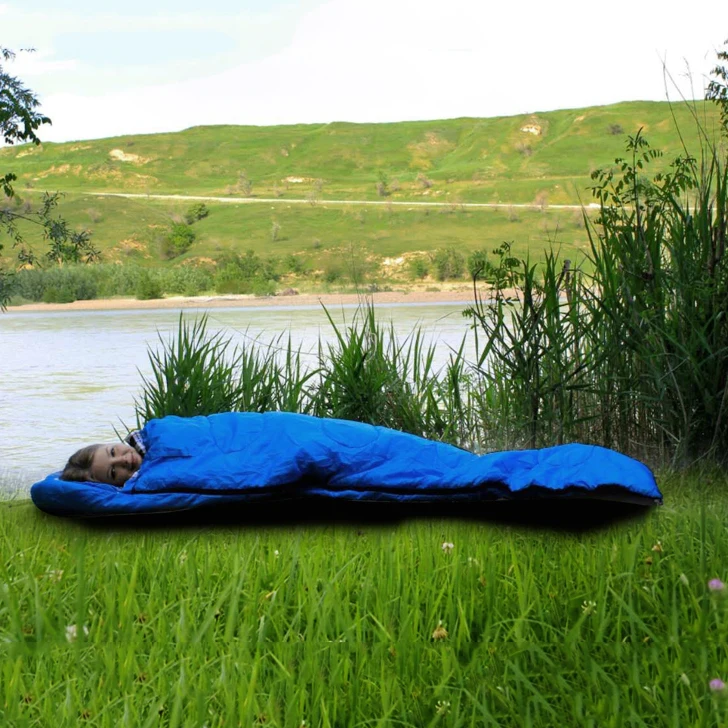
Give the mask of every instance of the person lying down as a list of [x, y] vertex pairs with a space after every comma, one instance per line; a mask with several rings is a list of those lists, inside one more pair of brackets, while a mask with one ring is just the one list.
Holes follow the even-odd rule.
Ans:
[[[388, 428], [358, 422], [286, 412], [229, 412], [205, 416], [185, 417], [171, 416], [149, 420], [142, 429], [130, 433], [123, 442], [88, 445], [72, 455], [61, 473], [53, 474], [35, 490], [41, 498], [45, 491], [62, 500], [70, 490], [59, 481], [109, 485], [133, 498], [165, 493], [275, 497], [288, 494], [309, 494], [362, 499], [478, 499], [522, 494], [533, 485], [545, 495], [558, 495], [561, 489], [592, 496], [599, 486], [617, 487], [652, 502], [663, 500], [650, 469], [640, 461], [601, 446], [575, 443], [539, 449], [495, 452], [479, 455], [452, 445]], [[94, 487], [88, 498], [107, 498]]]
[[60, 477], [64, 480], [80, 482], [90, 482], [107, 483], [121, 488], [131, 476], [140, 469], [146, 451], [141, 430], [137, 430], [130, 433], [123, 442], [98, 444], [90, 445], [80, 449], [71, 456], [65, 466]]

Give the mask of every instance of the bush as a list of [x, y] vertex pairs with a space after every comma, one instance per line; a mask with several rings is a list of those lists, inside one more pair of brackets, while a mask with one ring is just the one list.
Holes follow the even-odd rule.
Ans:
[[193, 296], [198, 295], [213, 288], [213, 275], [207, 269], [189, 265], [183, 265], [160, 271], [160, 284], [164, 292], [181, 294], [187, 296]]
[[275, 261], [271, 259], [263, 259], [252, 250], [248, 250], [243, 256], [232, 253], [228, 253], [218, 258], [218, 271], [215, 276], [214, 281], [215, 290], [219, 293], [232, 293], [245, 294], [255, 292], [254, 288], [264, 282], [279, 280], [280, 276], [276, 269]]
[[52, 287], [45, 290], [43, 294], [43, 303], [69, 303], [77, 300], [70, 285], [67, 284], [59, 288]]
[[423, 279], [429, 274], [429, 265], [428, 260], [422, 257], [418, 257], [411, 260], [409, 264], [410, 273], [416, 278]]
[[77, 300], [86, 300], [96, 298], [98, 294], [98, 269], [102, 267], [97, 265], [73, 265], [43, 269], [25, 269], [18, 272], [13, 278], [13, 295], [17, 295], [27, 300], [59, 303]]
[[140, 300], [146, 300], [162, 298], [163, 292], [159, 280], [156, 276], [152, 276], [149, 272], [145, 271], [139, 277], [136, 288], [135, 293], [136, 298]]
[[134, 295], [140, 277], [145, 270], [136, 264], [120, 265], [96, 266], [99, 270], [99, 276], [98, 293], [100, 297], [120, 296], [129, 296]]
[[334, 283], [343, 277], [344, 273], [340, 263], [332, 261], [330, 261], [325, 264], [323, 277], [325, 282], [329, 284]]
[[460, 278], [464, 272], [465, 262], [463, 256], [458, 251], [451, 247], [436, 250], [433, 257], [437, 280], [442, 281], [449, 279]]
[[482, 278], [487, 269], [488, 261], [488, 255], [486, 249], [481, 249], [471, 253], [468, 257], [467, 262], [467, 268], [471, 278], [475, 277], [476, 275]]
[[173, 223], [168, 233], [162, 240], [162, 257], [166, 259], [170, 259], [178, 256], [186, 252], [191, 246], [195, 240], [196, 236], [195, 232], [186, 223]]
[[209, 215], [209, 209], [205, 204], [200, 202], [192, 205], [188, 210], [184, 217], [186, 223], [189, 225], [206, 217]]
[[289, 253], [284, 260], [284, 265], [287, 271], [294, 274], [299, 275], [304, 273], [306, 269], [303, 260], [298, 256]]
[[241, 274], [240, 268], [233, 263], [229, 263], [219, 268], [213, 280], [214, 289], [218, 293], [229, 293], [234, 294], [247, 293], [247, 281]]

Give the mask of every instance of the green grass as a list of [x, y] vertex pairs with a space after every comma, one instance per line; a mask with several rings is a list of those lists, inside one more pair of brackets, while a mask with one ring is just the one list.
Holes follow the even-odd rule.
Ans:
[[[348, 523], [295, 517], [272, 522], [138, 530], [80, 523], [49, 517], [23, 501], [0, 504], [0, 652], [0, 715], [7, 726], [302, 726], [475, 726], [717, 726], [726, 720], [726, 705], [709, 686], [710, 679], [728, 678], [726, 598], [708, 588], [708, 580], [726, 577], [728, 547], [723, 536], [728, 509], [726, 473], [656, 474], [666, 502], [643, 517], [584, 533], [534, 530], [505, 521], [426, 518], [386, 523]], [[79, 625], [77, 640], [67, 638], [68, 625]]]
[[[622, 153], [624, 136], [642, 128], [654, 147], [663, 149], [670, 160], [681, 150], [669, 102], [627, 102], [611, 105], [496, 118], [474, 118], [374, 124], [335, 123], [262, 127], [244, 126], [198, 126], [176, 133], [128, 136], [67, 143], [45, 143], [41, 147], [23, 146], [0, 150], [0, 163], [18, 174], [18, 188], [28, 183], [38, 187], [77, 191], [116, 191], [178, 194], [239, 195], [246, 193], [239, 176], [243, 172], [252, 186], [247, 192], [256, 196], [272, 196], [275, 185], [284, 197], [306, 197], [316, 179], [322, 180], [322, 198], [379, 199], [376, 186], [381, 171], [401, 185], [391, 199], [428, 199], [416, 177], [421, 173], [433, 182], [429, 198], [442, 189], [462, 196], [463, 201], [490, 201], [531, 202], [537, 191], [547, 191], [551, 202], [578, 202], [574, 187], [582, 189], [593, 167], [610, 164]], [[676, 120], [689, 146], [697, 145], [697, 131], [686, 104], [674, 106]], [[717, 111], [710, 103], [695, 103], [707, 129], [717, 120]], [[138, 158], [127, 161], [112, 158], [112, 149]], [[520, 130], [527, 124], [536, 124], [542, 132], [536, 135]], [[285, 183], [286, 176], [311, 179], [302, 183]], [[619, 125], [621, 132], [611, 133], [610, 126]]]
[[[174, 265], [204, 258], [215, 259], [225, 252], [251, 250], [264, 257], [296, 254], [309, 268], [322, 269], [331, 261], [341, 261], [351, 247], [381, 263], [384, 258], [433, 251], [440, 247], [455, 246], [465, 255], [481, 247], [493, 248], [505, 240], [513, 240], [515, 250], [525, 255], [528, 250], [539, 256], [554, 238], [573, 256], [588, 250], [588, 236], [579, 210], [491, 209], [474, 210], [445, 208], [384, 208], [283, 205], [236, 205], [208, 203], [210, 216], [192, 225], [197, 237], [189, 251], [173, 261]], [[190, 205], [161, 201], [67, 195], [59, 209], [72, 227], [91, 229], [93, 242], [102, 252], [102, 262], [132, 262], [147, 266], [161, 265], [159, 234], [174, 216], [182, 215]], [[44, 249], [40, 230], [20, 224], [28, 239], [40, 252]], [[274, 220], [281, 226], [274, 242], [271, 232]]]

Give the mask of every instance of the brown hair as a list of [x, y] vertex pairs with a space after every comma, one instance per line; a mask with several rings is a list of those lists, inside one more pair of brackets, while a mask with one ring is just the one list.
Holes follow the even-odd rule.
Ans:
[[60, 477], [63, 480], [80, 482], [93, 480], [90, 471], [93, 457], [100, 444], [93, 444], [80, 449], [70, 457]]

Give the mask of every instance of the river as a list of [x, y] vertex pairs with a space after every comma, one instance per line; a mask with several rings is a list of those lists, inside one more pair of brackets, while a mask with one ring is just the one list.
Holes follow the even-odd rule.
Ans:
[[[122, 433], [135, 424], [134, 398], [141, 393], [142, 376], [152, 374], [148, 353], [160, 348], [159, 334], [166, 342], [177, 333], [179, 309], [114, 311], [0, 312], [0, 499], [12, 492], [26, 496], [32, 483], [61, 468], [71, 453], [87, 443], [116, 441], [115, 427]], [[315, 365], [318, 342], [335, 342], [335, 333], [320, 305], [310, 307], [185, 309], [184, 316], [189, 321], [207, 312], [209, 333], [220, 331], [239, 346], [256, 341], [263, 345], [290, 331], [293, 349], [301, 348], [302, 360]], [[377, 321], [389, 327], [391, 321], [399, 339], [420, 327], [427, 343], [436, 343], [435, 369], [441, 367], [466, 336], [465, 359], [475, 359], [475, 343], [469, 320], [461, 315], [468, 302], [440, 304], [393, 304], [376, 306]], [[357, 309], [356, 305], [331, 307], [329, 311], [337, 324], [352, 325]]]

